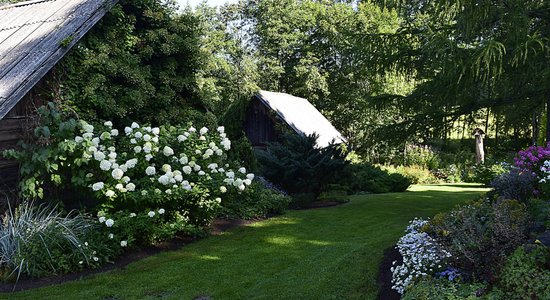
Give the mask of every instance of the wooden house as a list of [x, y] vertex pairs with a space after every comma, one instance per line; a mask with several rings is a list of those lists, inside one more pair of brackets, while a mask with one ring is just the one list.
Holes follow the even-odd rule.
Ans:
[[316, 145], [320, 148], [328, 146], [331, 142], [338, 143], [347, 143], [346, 139], [307, 99], [296, 97], [290, 94], [264, 91], [261, 91], [252, 98], [247, 108], [244, 126], [246, 134], [252, 145], [257, 148], [264, 148], [268, 142], [273, 142], [279, 139], [281, 130], [277, 126], [286, 126], [291, 130], [301, 135], [309, 135], [315, 133], [319, 135]]
[[[0, 6], [0, 151], [15, 146], [22, 136], [27, 118], [41, 102], [34, 94], [34, 90], [42, 79], [51, 69], [105, 14], [117, 0], [34, 0]], [[4, 160], [0, 156], [0, 187], [17, 181], [18, 167], [14, 162]]]

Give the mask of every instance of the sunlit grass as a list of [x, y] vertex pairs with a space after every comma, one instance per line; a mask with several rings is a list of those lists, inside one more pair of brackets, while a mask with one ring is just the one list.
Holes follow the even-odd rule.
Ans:
[[214, 299], [375, 299], [378, 289], [376, 278], [383, 251], [394, 244], [402, 233], [408, 221], [416, 216], [428, 217], [440, 211], [447, 210], [457, 204], [477, 197], [486, 190], [474, 185], [427, 185], [411, 187], [410, 191], [403, 193], [353, 196], [350, 203], [335, 207], [310, 210], [290, 211], [285, 215], [231, 230], [218, 236], [213, 236], [187, 246], [178, 251], [162, 253], [134, 263], [122, 269], [90, 277], [79, 281], [13, 294], [4, 294], [2, 298], [19, 299], [190, 299], [199, 296], [208, 296]]

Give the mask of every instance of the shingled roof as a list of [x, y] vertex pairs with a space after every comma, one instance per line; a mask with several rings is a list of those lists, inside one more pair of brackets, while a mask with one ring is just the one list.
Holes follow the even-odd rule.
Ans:
[[98, 22], [117, 0], [36, 0], [20, 2], [15, 4], [0, 6], [0, 120], [4, 117], [32, 88], [70, 49], [76, 43]]
[[307, 99], [294, 96], [289, 94], [283, 93], [265, 91], [261, 91], [256, 95], [261, 102], [275, 112], [286, 123], [296, 132], [303, 135], [309, 135], [315, 133], [319, 135], [317, 142], [317, 146], [321, 148], [328, 146], [332, 142], [339, 144], [348, 142], [345, 138]]

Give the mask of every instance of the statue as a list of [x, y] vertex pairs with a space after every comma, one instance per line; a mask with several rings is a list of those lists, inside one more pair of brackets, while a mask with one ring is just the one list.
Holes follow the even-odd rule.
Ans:
[[485, 133], [482, 129], [478, 128], [475, 128], [473, 133], [475, 138], [475, 142], [476, 160], [477, 164], [484, 163], [484, 158], [485, 156], [483, 144], [483, 139], [485, 135]]

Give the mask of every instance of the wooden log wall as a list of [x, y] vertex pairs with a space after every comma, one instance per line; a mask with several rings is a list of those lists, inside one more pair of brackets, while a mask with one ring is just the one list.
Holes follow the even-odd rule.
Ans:
[[279, 138], [276, 128], [276, 124], [271, 115], [271, 111], [262, 104], [260, 100], [254, 97], [250, 103], [246, 113], [245, 126], [245, 132], [253, 147], [260, 148], [265, 148], [267, 142], [276, 142]]
[[[22, 99], [4, 118], [0, 120], [0, 152], [4, 150], [16, 147], [18, 142], [22, 139], [27, 123], [27, 117], [34, 108], [34, 101], [32, 101], [32, 96], [29, 94]], [[0, 155], [0, 191], [13, 188], [17, 185], [19, 167], [18, 163], [4, 158]]]

